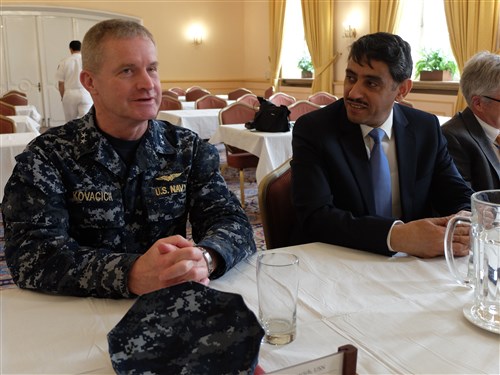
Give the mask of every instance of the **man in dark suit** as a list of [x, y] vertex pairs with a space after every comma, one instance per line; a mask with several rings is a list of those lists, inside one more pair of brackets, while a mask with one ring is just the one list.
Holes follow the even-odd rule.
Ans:
[[459, 112], [441, 128], [447, 140], [449, 152], [453, 158], [460, 173], [475, 191], [494, 189], [500, 189], [500, 55], [495, 54], [484, 51], [476, 54], [466, 63], [460, 81], [460, 86], [468, 106], [463, 112]]
[[[376, 33], [361, 37], [351, 47], [346, 71], [343, 99], [298, 118], [293, 131], [292, 191], [299, 227], [294, 242], [320, 241], [388, 255], [399, 251], [421, 257], [433, 257], [443, 254], [443, 241], [445, 229], [450, 216], [462, 210], [470, 210], [470, 197], [472, 192], [460, 175], [448, 153], [438, 120], [434, 115], [394, 103], [405, 97], [411, 88], [412, 61], [409, 44], [396, 35], [385, 33]], [[389, 215], [376, 212], [374, 191], [379, 188], [372, 181], [372, 169], [370, 165], [370, 155], [374, 142], [368, 133], [375, 128], [381, 128], [385, 134], [382, 140], [382, 147], [390, 169]], [[468, 255], [468, 230], [463, 230], [455, 238], [453, 248], [457, 255]]]

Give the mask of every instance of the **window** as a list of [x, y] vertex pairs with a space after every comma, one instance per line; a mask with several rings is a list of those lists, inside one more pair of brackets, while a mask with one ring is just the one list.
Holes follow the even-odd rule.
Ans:
[[300, 0], [287, 0], [285, 15], [281, 61], [282, 67], [281, 76], [285, 78], [302, 78], [301, 71], [298, 66], [300, 60], [304, 57], [310, 60], [310, 56], [305, 39], [303, 26], [301, 2]]
[[[449, 38], [443, 1], [417, 0], [401, 0], [403, 8], [398, 30], [395, 32], [399, 35], [411, 45], [413, 63], [415, 64], [421, 57], [422, 50], [440, 50], [449, 59], [456, 62], [451, 49]], [[454, 79], [459, 79], [455, 75]]]

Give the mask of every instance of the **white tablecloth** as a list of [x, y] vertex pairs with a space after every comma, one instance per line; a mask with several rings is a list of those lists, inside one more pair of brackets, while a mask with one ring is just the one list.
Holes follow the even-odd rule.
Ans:
[[258, 132], [254, 130], [247, 130], [243, 124], [227, 125], [219, 126], [216, 132], [209, 141], [214, 144], [223, 142], [249, 152], [259, 157], [259, 160], [256, 171], [256, 179], [258, 183], [269, 173], [278, 167], [287, 160], [292, 157], [292, 131], [282, 133]]
[[23, 106], [15, 106], [16, 114], [16, 115], [27, 116], [31, 117], [32, 119], [38, 123], [40, 123], [41, 119], [41, 116], [34, 105], [27, 105]]
[[39, 129], [40, 131], [40, 127], [39, 123], [35, 122], [31, 117], [24, 115], [17, 115], [15, 116], [7, 116], [15, 121], [15, 132], [17, 133], [32, 132], [38, 135], [40, 134]]
[[187, 128], [195, 132], [203, 139], [208, 139], [213, 136], [219, 125], [218, 116], [220, 109], [192, 109], [190, 110], [179, 110], [159, 111], [157, 118], [159, 120], [167, 121], [175, 125]]
[[[427, 260], [404, 256], [391, 258], [325, 244], [316, 243], [282, 249], [297, 254], [300, 260], [300, 280], [297, 316], [297, 339], [284, 347], [262, 344], [258, 362], [267, 372], [336, 352], [338, 346], [350, 343], [358, 348], [358, 374], [499, 374], [499, 335], [485, 331], [464, 319], [462, 308], [472, 298], [473, 292], [453, 282], [443, 258]], [[90, 373], [109, 374], [113, 373], [107, 349], [106, 335], [129, 309], [134, 301], [54, 296], [16, 289], [1, 290], [2, 341], [1, 352], [3, 373]], [[239, 264], [220, 279], [211, 282], [212, 288], [241, 294], [251, 310], [258, 313], [255, 261], [255, 255]]]
[[38, 135], [33, 132], [26, 132], [24, 133], [20, 133], [0, 134], [0, 161], [1, 165], [0, 176], [0, 203], [3, 198], [5, 185], [10, 177], [16, 163], [15, 156], [22, 152], [28, 143]]

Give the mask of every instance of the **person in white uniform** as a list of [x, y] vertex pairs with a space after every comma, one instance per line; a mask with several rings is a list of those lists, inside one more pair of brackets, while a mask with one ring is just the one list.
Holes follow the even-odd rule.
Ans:
[[56, 78], [58, 81], [58, 86], [61, 96], [66, 122], [84, 116], [89, 110], [93, 104], [92, 99], [88, 91], [84, 88], [80, 82], [80, 73], [82, 69], [82, 62], [80, 50], [81, 48], [81, 42], [77, 40], [72, 40], [69, 45], [71, 55], [61, 61], [58, 66], [56, 74]]

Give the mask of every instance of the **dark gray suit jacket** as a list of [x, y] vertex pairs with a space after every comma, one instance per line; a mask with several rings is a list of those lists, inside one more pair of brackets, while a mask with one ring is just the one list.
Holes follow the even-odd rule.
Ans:
[[[293, 130], [292, 189], [293, 202], [298, 219], [297, 228], [292, 239], [294, 243], [319, 241], [383, 254], [391, 255], [386, 242], [389, 231], [395, 219], [376, 216], [369, 162], [360, 126], [348, 120], [343, 100], [341, 99], [325, 107], [301, 116], [296, 122]], [[406, 222], [427, 217], [451, 215], [463, 209], [469, 209], [472, 191], [460, 175], [447, 150], [437, 117], [431, 114], [401, 105], [394, 104], [393, 126], [398, 164], [402, 220]]]
[[442, 130], [448, 142], [448, 149], [459, 171], [467, 182], [469, 183], [473, 190], [478, 191], [492, 189], [500, 189], [500, 163], [498, 158], [493, 149], [491, 142], [487, 137], [483, 129], [477, 120], [470, 108], [466, 108], [463, 112], [459, 112], [451, 119], [442, 126]]

